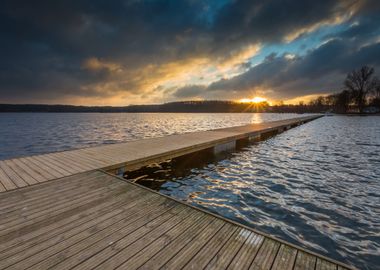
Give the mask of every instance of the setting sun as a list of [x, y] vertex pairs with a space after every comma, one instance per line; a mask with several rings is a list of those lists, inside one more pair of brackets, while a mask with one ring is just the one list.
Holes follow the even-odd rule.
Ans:
[[260, 97], [254, 97], [250, 99], [248, 98], [244, 98], [239, 100], [240, 102], [245, 103], [257, 103], [266, 102], [267, 100], [266, 98]]

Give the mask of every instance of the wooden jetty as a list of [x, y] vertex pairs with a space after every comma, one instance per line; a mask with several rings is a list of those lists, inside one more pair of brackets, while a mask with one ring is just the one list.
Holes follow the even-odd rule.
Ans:
[[0, 161], [0, 269], [188, 269], [332, 269], [336, 270], [353, 269], [346, 265], [303, 249], [219, 216], [130, 182], [111, 173], [118, 172], [205, 149], [221, 151], [238, 144], [239, 140], [254, 139], [263, 134], [281, 131], [315, 119], [314, 116], [281, 121], [171, 136], [47, 154]]

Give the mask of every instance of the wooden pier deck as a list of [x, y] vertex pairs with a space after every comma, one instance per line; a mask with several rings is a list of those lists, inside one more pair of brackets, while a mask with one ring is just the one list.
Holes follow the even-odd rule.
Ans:
[[0, 193], [0, 269], [307, 269], [320, 270], [325, 269], [344, 270], [350, 267], [259, 232], [216, 215], [207, 212], [122, 179], [106, 172], [135, 167], [151, 162], [185, 154], [227, 143], [263, 133], [285, 128], [312, 120], [314, 118], [301, 118], [294, 120], [280, 121], [234, 128], [185, 134], [147, 140], [83, 149], [0, 161], [0, 180], [3, 192]]

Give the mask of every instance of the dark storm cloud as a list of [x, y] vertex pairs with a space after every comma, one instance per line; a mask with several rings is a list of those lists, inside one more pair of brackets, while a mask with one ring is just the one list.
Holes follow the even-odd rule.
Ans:
[[[211, 84], [205, 89], [204, 93], [216, 92], [220, 96], [224, 96], [229, 97], [230, 91], [251, 93], [256, 90], [267, 89], [267, 97], [285, 99], [318, 93], [327, 93], [340, 90], [345, 75], [350, 71], [363, 65], [371, 65], [377, 68], [378, 75], [380, 70], [380, 10], [379, 5], [374, 5], [370, 11], [365, 5], [361, 13], [346, 23], [351, 26], [337, 34], [331, 34], [325, 37], [325, 43], [318, 47], [308, 51], [305, 55], [299, 56], [295, 55], [291, 57], [286, 54], [279, 55], [275, 54], [270, 55], [261, 63], [249, 69], [245, 72], [237, 76], [227, 79], [222, 79]], [[190, 92], [188, 87], [177, 89], [175, 96], [181, 96], [182, 91]], [[191, 89], [197, 89], [197, 85], [192, 85]]]
[[[334, 39], [319, 47], [303, 57], [296, 57], [293, 59], [289, 59], [284, 55], [272, 55], [268, 57], [260, 64], [253, 67], [246, 72], [230, 79], [223, 79], [213, 83], [205, 89], [205, 93], [213, 91], [217, 92], [222, 96], [229, 93], [233, 90], [243, 92], [262, 87], [275, 92], [266, 94], [272, 98], [289, 98], [317, 93], [326, 93], [339, 90], [343, 79], [346, 73], [354, 69], [363, 65], [371, 65], [380, 68], [380, 43], [375, 43], [370, 45], [364, 46], [359, 49], [353, 48], [344, 40]], [[190, 89], [199, 90], [199, 86], [194, 85], [178, 89], [175, 96], [181, 97], [184, 96], [189, 97]], [[200, 96], [197, 91], [195, 96]]]
[[[95, 96], [110, 95], [118, 91], [123, 91], [146, 94], [138, 72], [149, 65], [160, 65], [168, 62], [189, 59], [201, 56], [213, 59], [220, 59], [227, 56], [249, 44], [258, 43], [280, 42], [289, 35], [299, 32], [342, 15], [352, 7], [347, 1], [313, 1], [309, 0], [299, 1], [226, 1], [217, 0], [213, 1], [192, 0], [184, 1], [138, 1], [134, 0], [124, 1], [87, 0], [71, 1], [27, 1], [13, 0], [0, 2], [0, 33], [2, 42], [0, 46], [0, 101], [25, 101], [43, 98], [55, 101], [64, 96]], [[251, 83], [267, 83], [264, 74], [272, 69], [289, 64], [281, 55], [266, 60], [259, 68], [251, 68], [249, 72], [256, 79], [252, 81], [241, 75], [243, 82], [233, 79], [245, 89]], [[177, 92], [176, 97], [187, 97], [200, 94], [206, 87], [191, 86]], [[211, 85], [207, 90], [224, 89], [233, 83], [221, 81]], [[83, 63], [92, 58], [98, 59], [87, 65]], [[97, 85], [102, 85], [105, 91], [96, 90]], [[312, 60], [302, 59], [306, 63], [313, 64]], [[311, 66], [309, 71], [319, 73]], [[298, 74], [294, 71], [291, 75], [296, 78]], [[112, 89], [104, 86], [111, 83]], [[282, 80], [278, 79], [276, 84], [281, 84]], [[367, 13], [372, 10], [363, 8]], [[369, 21], [368, 30], [372, 30]]]

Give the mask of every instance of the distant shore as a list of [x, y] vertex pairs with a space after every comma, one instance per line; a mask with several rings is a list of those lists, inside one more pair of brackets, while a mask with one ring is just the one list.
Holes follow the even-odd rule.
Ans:
[[[64, 105], [30, 104], [0, 104], [0, 113], [13, 112], [21, 112], [62, 113], [147, 113], [302, 113], [323, 113], [332, 111], [331, 107], [327, 106], [303, 105], [305, 104], [293, 105], [278, 105], [270, 106], [267, 102], [259, 103], [243, 103], [231, 101], [182, 101], [178, 102], [174, 102], [161, 104], [145, 105], [135, 105], [112, 107], [114, 106], [86, 106]], [[344, 115], [379, 115], [379, 113], [357, 113], [352, 112], [348, 113], [338, 113]]]

